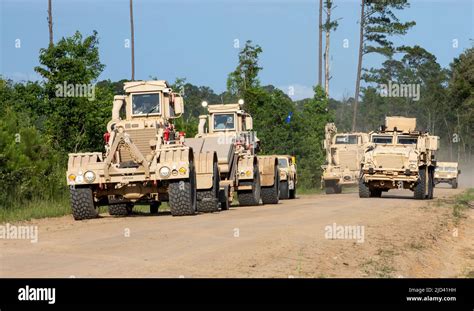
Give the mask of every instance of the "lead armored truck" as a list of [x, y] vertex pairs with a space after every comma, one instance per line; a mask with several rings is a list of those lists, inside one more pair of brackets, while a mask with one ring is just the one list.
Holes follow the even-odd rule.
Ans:
[[[157, 212], [161, 202], [168, 202], [172, 216], [192, 215], [197, 212], [197, 199], [196, 188], [197, 178], [202, 179], [200, 183], [212, 187], [213, 176], [204, 174], [197, 176], [193, 150], [184, 144], [184, 134], [175, 130], [173, 120], [181, 116], [184, 109], [184, 103], [182, 97], [171, 89], [166, 81], [139, 81], [124, 83], [124, 95], [115, 96], [112, 111], [112, 119], [107, 125], [107, 131], [104, 135], [105, 152], [70, 153], [68, 162], [67, 183], [70, 187], [72, 213], [75, 220], [91, 219], [98, 216], [98, 206], [107, 205], [111, 215], [128, 215], [135, 204], [148, 204], [152, 213]], [[213, 155], [199, 155], [200, 162], [209, 161], [204, 166], [213, 167]]]

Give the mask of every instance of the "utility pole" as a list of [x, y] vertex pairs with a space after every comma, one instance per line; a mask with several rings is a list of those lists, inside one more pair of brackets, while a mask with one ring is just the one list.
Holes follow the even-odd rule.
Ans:
[[322, 51], [323, 23], [323, 13], [322, 15], [323, 7], [323, 0], [320, 0], [319, 3], [319, 46], [318, 63], [319, 61], [318, 70], [318, 85], [322, 87]]
[[357, 115], [358, 104], [360, 89], [360, 85], [362, 65], [363, 50], [364, 36], [365, 18], [364, 14], [365, 6], [365, 0], [362, 0], [361, 3], [360, 27], [359, 41], [358, 62], [355, 93], [354, 98], [354, 108], [353, 115], [352, 130], [354, 133], [356, 129]]
[[52, 46], [53, 44], [53, 30], [52, 13], [52, 0], [48, 0], [48, 18], [49, 36], [49, 45]]
[[134, 31], [133, 12], [133, 0], [130, 0], [130, 15], [131, 35], [131, 80], [134, 81], [135, 79], [135, 71], [134, 52]]

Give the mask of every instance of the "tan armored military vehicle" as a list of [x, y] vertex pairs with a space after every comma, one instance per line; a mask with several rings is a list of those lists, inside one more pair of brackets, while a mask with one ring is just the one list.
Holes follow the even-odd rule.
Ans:
[[461, 172], [458, 168], [458, 163], [456, 162], [437, 162], [437, 166], [435, 170], [434, 180], [436, 185], [440, 183], [446, 183], [450, 184], [452, 188], [457, 188], [458, 186], [458, 176]]
[[369, 138], [367, 133], [337, 133], [337, 129], [334, 123], [328, 123], [325, 127], [325, 139], [323, 143], [326, 154], [326, 159], [325, 163], [322, 167], [323, 171], [321, 179], [321, 187], [325, 188], [326, 194], [342, 193], [342, 186], [358, 185], [360, 167], [360, 162], [363, 156], [365, 148]]
[[416, 199], [433, 199], [434, 175], [436, 165], [435, 152], [438, 148], [439, 137], [430, 135], [416, 130], [416, 118], [386, 117], [385, 125], [379, 131], [370, 133], [370, 143], [366, 149], [361, 165], [361, 174], [359, 182], [359, 196], [363, 198], [372, 197], [380, 197], [382, 193], [391, 189], [409, 189], [413, 191]]
[[297, 174], [296, 165], [296, 158], [288, 155], [280, 155], [282, 156], [277, 156], [278, 160], [278, 165], [280, 177], [280, 199], [294, 199], [296, 196]]
[[75, 153], [69, 154], [67, 174], [67, 182], [70, 187], [72, 212], [76, 220], [92, 218], [98, 215], [97, 206], [108, 205], [110, 215], [125, 215], [129, 213], [134, 204], [150, 204], [151, 213], [156, 212], [161, 202], [168, 201], [172, 216], [195, 214], [197, 209], [196, 180], [196, 164], [200, 169], [201, 173], [197, 180], [211, 190], [214, 184], [212, 168], [218, 164], [213, 153], [200, 154], [196, 163], [192, 149], [184, 144], [184, 134], [176, 131], [173, 124], [173, 119], [180, 117], [185, 107], [181, 96], [170, 89], [166, 81], [141, 81], [124, 83], [125, 95], [114, 96], [112, 119], [107, 125], [107, 131], [104, 135], [105, 152]]
[[[242, 109], [243, 99], [236, 104], [221, 104], [209, 105], [205, 101], [202, 106], [208, 109], [208, 115], [201, 115], [199, 124], [198, 133], [195, 138], [186, 140], [186, 145], [191, 146], [195, 152], [203, 152], [213, 151], [217, 153], [220, 178], [220, 204], [222, 209], [228, 209], [236, 193], [240, 205], [258, 205], [261, 199], [263, 203], [278, 203], [279, 195], [279, 184], [278, 163], [275, 156], [257, 156], [256, 153], [259, 149], [259, 141], [252, 129], [253, 125], [252, 117]], [[217, 210], [217, 205], [211, 204], [203, 208], [211, 212]]]

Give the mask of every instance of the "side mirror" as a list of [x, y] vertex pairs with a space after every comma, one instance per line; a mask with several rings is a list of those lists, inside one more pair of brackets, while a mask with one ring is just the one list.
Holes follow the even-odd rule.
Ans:
[[253, 122], [252, 117], [248, 115], [247, 117], [246, 115], [245, 122], [245, 126], [247, 131], [249, 131], [253, 130]]
[[178, 94], [174, 93], [174, 103], [171, 103], [169, 104], [174, 106], [174, 111], [175, 117], [177, 117], [181, 116], [184, 112], [184, 101], [182, 97]]

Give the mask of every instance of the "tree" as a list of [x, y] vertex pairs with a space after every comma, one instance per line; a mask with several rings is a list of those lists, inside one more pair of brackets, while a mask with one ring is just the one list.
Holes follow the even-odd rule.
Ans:
[[302, 109], [295, 122], [298, 122], [298, 139], [297, 144], [298, 148], [296, 153], [299, 163], [299, 173], [301, 185], [300, 186], [307, 189], [316, 188], [320, 183], [321, 172], [320, 167], [324, 162], [325, 156], [325, 152], [322, 146], [322, 142], [324, 138], [324, 128], [326, 123], [330, 122], [332, 118], [328, 112], [328, 100], [323, 89], [319, 85], [314, 88], [315, 93], [313, 98], [304, 101]]
[[244, 48], [240, 51], [239, 56], [239, 62], [237, 68], [233, 72], [229, 74], [227, 82], [227, 88], [230, 93], [236, 95], [242, 96], [245, 92], [247, 90], [252, 88], [259, 87], [258, 73], [262, 68], [258, 66], [258, 55], [264, 50], [258, 45], [252, 45], [252, 41], [249, 39], [246, 43]]
[[[99, 105], [99, 98], [104, 95], [92, 85], [104, 68], [99, 59], [97, 31], [83, 39], [81, 33], [77, 32], [71, 37], [61, 39], [56, 45], [40, 50], [39, 60], [41, 65], [34, 69], [46, 79], [45, 86], [45, 96], [47, 100], [44, 106], [44, 113], [47, 117], [45, 125], [46, 134], [53, 145], [61, 150], [68, 152], [81, 150], [85, 148], [97, 147], [97, 141], [88, 136], [90, 135], [97, 137], [98, 133], [94, 132], [99, 124], [105, 128], [105, 122], [101, 116], [108, 109], [107, 114], [111, 115], [107, 105], [111, 105], [110, 94], [105, 96], [104, 105]], [[77, 92], [87, 89], [87, 93]]]
[[377, 53], [388, 57], [392, 56], [396, 49], [388, 37], [394, 35], [404, 35], [411, 27], [415, 25], [414, 21], [404, 23], [400, 22], [393, 10], [400, 10], [409, 6], [408, 0], [361, 0], [360, 28], [359, 35], [359, 43], [358, 60], [355, 91], [354, 100], [355, 98], [354, 106], [352, 130], [356, 131], [358, 102], [359, 101], [361, 76], [362, 70], [363, 56], [370, 53]]

